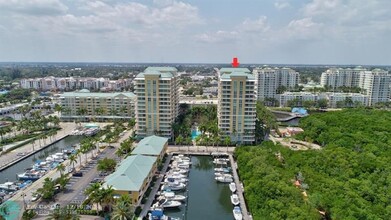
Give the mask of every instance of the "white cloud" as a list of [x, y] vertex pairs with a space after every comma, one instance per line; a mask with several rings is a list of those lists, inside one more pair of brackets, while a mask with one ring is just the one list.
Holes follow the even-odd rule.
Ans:
[[275, 8], [278, 8], [276, 9], [281, 10], [290, 6], [290, 3], [286, 0], [277, 0], [274, 4]]
[[57, 15], [64, 14], [68, 9], [68, 7], [58, 0], [0, 0], [0, 11], [3, 13], [7, 13], [14, 12], [19, 14], [34, 15], [34, 16]]
[[239, 35], [239, 33], [235, 31], [226, 31], [220, 30], [214, 33], [206, 33], [195, 36], [196, 40], [201, 41], [199, 42], [214, 43], [229, 42], [237, 39]]
[[266, 16], [262, 16], [255, 20], [252, 20], [248, 18], [247, 18], [243, 21], [240, 27], [240, 29], [246, 32], [260, 32], [260, 33], [268, 31], [270, 28], [269, 24], [267, 22], [267, 18]]
[[305, 4], [304, 10], [304, 14], [307, 16], [321, 15], [326, 14], [331, 12], [337, 8], [340, 7], [342, 2], [339, 0], [314, 0], [306, 5]]
[[311, 20], [313, 19], [308, 17], [306, 18], [296, 20], [292, 20], [288, 25], [286, 30], [289, 37], [293, 38], [294, 39], [305, 39], [307, 40], [321, 36], [320, 35], [321, 29], [323, 25], [319, 23], [316, 23]]

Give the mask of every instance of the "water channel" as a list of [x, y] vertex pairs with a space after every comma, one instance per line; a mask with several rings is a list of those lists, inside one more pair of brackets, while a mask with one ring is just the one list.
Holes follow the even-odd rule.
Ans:
[[45, 161], [46, 157], [50, 155], [60, 151], [80, 142], [83, 137], [84, 136], [67, 136], [67, 137], [61, 140], [56, 143], [51, 145], [40, 151], [11, 166], [4, 170], [0, 172], [0, 183], [6, 182], [7, 180], [10, 181], [16, 181], [16, 174], [22, 173], [24, 172], [26, 168], [31, 167], [31, 166], [36, 160], [40, 160]]
[[189, 173], [189, 181], [185, 195], [188, 194], [187, 207], [183, 205], [178, 210], [165, 210], [165, 214], [169, 216], [181, 218], [183, 220], [198, 220], [202, 219], [217, 220], [222, 220], [233, 219], [232, 211], [233, 207], [230, 201], [231, 192], [227, 184], [221, 183], [217, 183], [214, 178], [214, 171], [215, 165], [212, 163], [213, 161], [212, 157], [208, 156], [192, 156], [191, 160], [193, 165], [192, 166]]

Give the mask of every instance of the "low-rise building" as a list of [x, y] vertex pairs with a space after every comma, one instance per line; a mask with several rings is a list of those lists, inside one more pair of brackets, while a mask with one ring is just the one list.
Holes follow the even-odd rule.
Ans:
[[133, 205], [137, 206], [140, 204], [141, 200], [151, 181], [157, 169], [157, 157], [152, 156], [136, 155], [131, 155], [122, 161], [116, 171], [105, 178], [104, 181], [103, 187], [106, 188], [110, 186], [114, 189], [114, 196], [118, 196], [127, 194], [131, 197]]
[[135, 117], [135, 111], [134, 109], [136, 97], [133, 93], [129, 92], [101, 93], [92, 93], [87, 90], [82, 90], [78, 92], [66, 92], [62, 94], [59, 99], [61, 107], [62, 107], [61, 120], [66, 121], [73, 121], [77, 120], [82, 121], [88, 121], [92, 120], [101, 121], [105, 121], [117, 119], [131, 119]]
[[364, 106], [368, 106], [369, 100], [369, 96], [367, 95], [362, 94], [358, 93], [328, 93], [327, 96], [328, 102], [328, 106], [332, 108], [338, 108], [346, 106], [355, 106], [359, 105]]
[[311, 101], [316, 102], [318, 99], [318, 95], [307, 92], [286, 92], [280, 95], [279, 96], [280, 107], [284, 107], [288, 106], [289, 102], [290, 101], [295, 100], [297, 104], [298, 103], [301, 103], [302, 105], [304, 101]]
[[157, 159], [161, 159], [163, 158], [168, 146], [168, 138], [153, 135], [144, 138], [140, 141], [132, 152], [131, 154], [134, 155], [138, 154], [140, 155], [151, 156], [155, 156], [159, 158]]

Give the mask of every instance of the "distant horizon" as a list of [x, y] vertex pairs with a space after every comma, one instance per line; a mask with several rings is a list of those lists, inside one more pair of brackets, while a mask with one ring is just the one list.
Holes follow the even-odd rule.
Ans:
[[[36, 61], [38, 62], [32, 61], [0, 61], [0, 65], [9, 64], [80, 64], [84, 65], [89, 64], [119, 64], [142, 65], [212, 65], [227, 66], [231, 66], [231, 63], [221, 63], [215, 62], [208, 63], [184, 62], [111, 62], [89, 61], [80, 61], [76, 62], [68, 61]], [[325, 64], [317, 63], [319, 64], [303, 63], [246, 63], [240, 63], [239, 69], [242, 66], [256, 65], [275, 66], [355, 66], [353, 67], [362, 66], [374, 66], [391, 67], [391, 64]]]

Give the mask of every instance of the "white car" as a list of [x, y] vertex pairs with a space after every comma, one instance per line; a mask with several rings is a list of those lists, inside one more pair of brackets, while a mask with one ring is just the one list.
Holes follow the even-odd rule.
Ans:
[[36, 193], [32, 195], [31, 200], [33, 202], [37, 201], [41, 196], [40, 194]]

